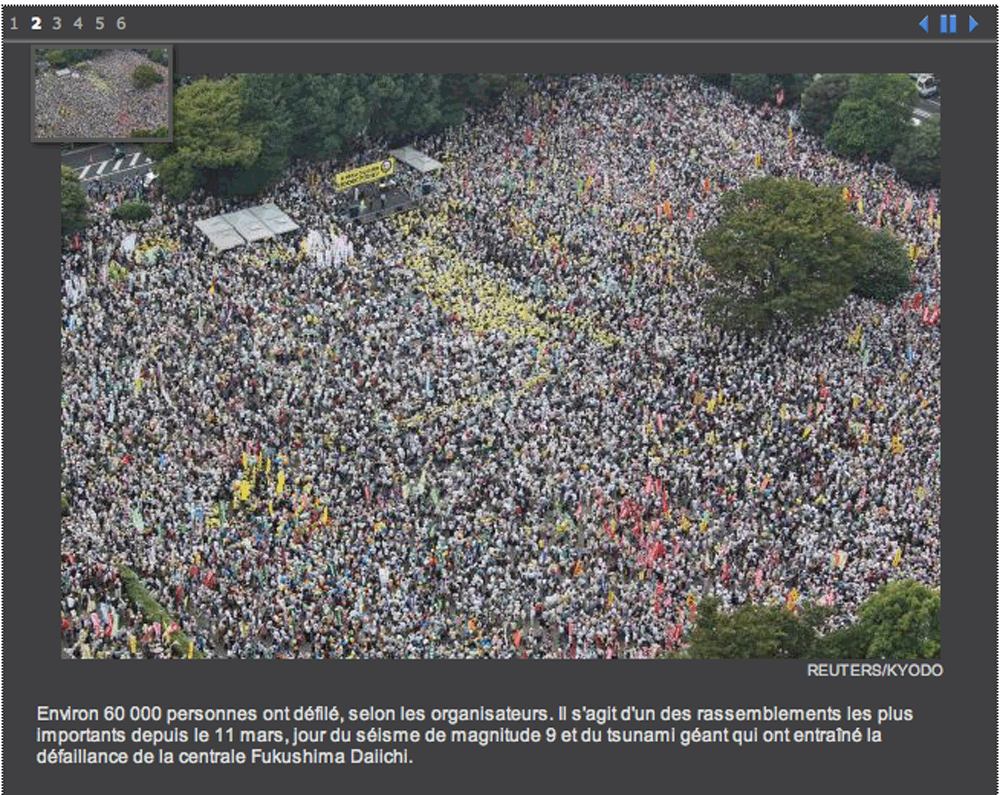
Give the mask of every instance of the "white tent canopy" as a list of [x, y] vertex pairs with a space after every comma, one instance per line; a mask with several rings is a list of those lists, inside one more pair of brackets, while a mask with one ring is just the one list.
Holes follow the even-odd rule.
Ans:
[[203, 232], [218, 250], [225, 250], [256, 241], [275, 237], [281, 234], [298, 229], [298, 225], [274, 204], [271, 203], [217, 216], [196, 222], [195, 226]]
[[396, 159], [410, 166], [419, 172], [423, 174], [441, 170], [443, 165], [429, 156], [410, 147], [403, 147], [399, 149], [391, 150], [390, 153]]

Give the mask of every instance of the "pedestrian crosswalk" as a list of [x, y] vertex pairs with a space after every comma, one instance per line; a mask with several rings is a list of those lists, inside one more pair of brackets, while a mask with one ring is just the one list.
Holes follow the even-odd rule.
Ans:
[[108, 177], [114, 174], [127, 172], [148, 167], [153, 163], [152, 159], [145, 155], [140, 150], [126, 155], [118, 160], [111, 159], [89, 164], [77, 169], [79, 179], [84, 182], [96, 180]]

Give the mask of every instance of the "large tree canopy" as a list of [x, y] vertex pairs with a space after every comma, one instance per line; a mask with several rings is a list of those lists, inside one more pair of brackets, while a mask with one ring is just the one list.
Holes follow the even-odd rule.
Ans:
[[808, 604], [793, 611], [783, 606], [747, 604], [729, 612], [721, 611], [718, 599], [708, 598], [699, 603], [696, 623], [683, 656], [694, 658], [729, 659], [772, 658], [909, 659], [939, 658], [940, 654], [940, 592], [911, 580], [887, 583], [861, 605], [857, 612], [858, 620], [842, 628], [824, 632], [824, 628], [833, 613], [832, 609]]
[[711, 598], [702, 601], [698, 606], [697, 622], [691, 636], [687, 656], [694, 658], [723, 659], [797, 659], [815, 657], [820, 637], [819, 630], [831, 611], [823, 608], [811, 607], [800, 612], [794, 612], [782, 606], [745, 605], [730, 613], [720, 612], [718, 599]]
[[835, 113], [840, 104], [847, 95], [851, 85], [851, 76], [844, 74], [824, 74], [811, 83], [803, 93], [800, 112], [800, 118], [805, 130], [819, 137], [824, 137], [832, 125]]
[[70, 168], [62, 165], [61, 172], [61, 230], [63, 235], [82, 229], [86, 224], [87, 199], [76, 173]]
[[710, 317], [722, 327], [746, 330], [763, 329], [779, 323], [806, 323], [814, 320], [841, 303], [853, 286], [853, 272], [862, 258], [865, 238], [864, 230], [848, 212], [841, 195], [834, 188], [821, 188], [804, 181], [766, 177], [746, 182], [739, 190], [722, 196], [723, 214], [719, 224], [702, 235], [697, 242], [699, 253], [709, 266], [714, 277], [707, 308]]
[[899, 172], [902, 177], [913, 183], [937, 186], [940, 182], [941, 169], [940, 164], [941, 126], [939, 117], [925, 120], [917, 127], [910, 129], [897, 144], [892, 156], [891, 165]]
[[219, 194], [255, 193], [279, 177], [291, 160], [335, 157], [372, 138], [392, 146], [461, 121], [467, 109], [488, 104], [505, 92], [520, 92], [525, 86], [521, 77], [502, 75], [350, 74], [248, 74], [214, 79], [205, 78], [179, 86], [175, 99], [174, 143], [149, 146], [147, 154], [159, 161], [157, 168], [167, 192], [181, 198], [199, 187]]
[[895, 147], [907, 134], [918, 98], [917, 88], [906, 74], [858, 74], [852, 76], [847, 94], [836, 110], [824, 142], [835, 151], [848, 157], [868, 157], [888, 162]]
[[866, 658], [903, 659], [915, 659], [936, 658], [940, 657], [940, 592], [912, 580], [887, 583], [858, 609], [859, 627], [867, 642]]

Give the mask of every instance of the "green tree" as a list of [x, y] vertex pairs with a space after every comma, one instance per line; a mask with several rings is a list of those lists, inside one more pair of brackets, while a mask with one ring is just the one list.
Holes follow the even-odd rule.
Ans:
[[721, 612], [717, 598], [708, 598], [699, 603], [695, 628], [692, 632], [687, 653], [690, 658], [713, 659], [796, 659], [818, 657], [819, 629], [831, 612], [826, 608], [812, 607], [796, 612], [777, 606], [745, 605], [729, 613]]
[[897, 144], [908, 132], [918, 97], [916, 87], [905, 74], [859, 74], [853, 76], [847, 95], [837, 108], [831, 126], [824, 139], [829, 148], [843, 155], [856, 158], [865, 157], [888, 161]]
[[229, 192], [237, 194], [250, 194], [255, 193], [279, 178], [289, 163], [293, 123], [286, 99], [287, 85], [300, 75], [249, 74], [239, 77], [238, 81], [241, 103], [240, 131], [259, 144], [259, 151], [255, 160], [249, 166], [231, 168]]
[[707, 300], [707, 315], [720, 326], [740, 330], [760, 330], [781, 323], [807, 323], [840, 305], [853, 286], [852, 273], [863, 255], [864, 230], [849, 213], [835, 188], [818, 187], [804, 181], [766, 177], [752, 180], [722, 198], [723, 211], [720, 223], [697, 238], [698, 251], [713, 273], [713, 284]]
[[891, 232], [884, 230], [870, 231], [866, 232], [865, 252], [854, 271], [854, 293], [862, 297], [874, 299], [889, 305], [911, 289], [912, 269], [903, 243]]
[[61, 170], [61, 230], [64, 235], [83, 229], [87, 222], [87, 200], [77, 174], [70, 168], [62, 165]]
[[141, 89], [147, 88], [156, 83], [162, 83], [165, 79], [154, 67], [148, 64], [140, 64], [134, 68], [131, 76], [133, 84], [136, 88]]
[[164, 66], [169, 66], [169, 55], [167, 49], [152, 49], [148, 51], [148, 58], [154, 62]]
[[940, 657], [940, 592], [912, 579], [887, 583], [858, 608], [859, 626], [867, 641], [866, 657], [877, 659], [932, 659]]
[[824, 74], [811, 83], [802, 95], [800, 117], [804, 130], [821, 138], [825, 136], [832, 125], [834, 116], [839, 105], [847, 95], [851, 84], [851, 76], [844, 74]]
[[128, 221], [140, 221], [148, 219], [151, 215], [152, 211], [148, 204], [142, 201], [128, 200], [117, 206], [111, 215], [116, 218]]
[[135, 139], [148, 138], [154, 138], [165, 139], [161, 141], [141, 143], [140, 148], [143, 153], [155, 161], [159, 161], [175, 151], [175, 146], [172, 141], [166, 140], [169, 134], [167, 126], [160, 126], [154, 130], [141, 128], [136, 128], [131, 131], [130, 137]]
[[339, 74], [298, 74], [285, 77], [286, 104], [291, 118], [290, 136], [291, 156], [305, 159], [338, 156], [345, 147], [344, 113], [342, 107], [347, 76]]
[[890, 163], [900, 174], [905, 179], [912, 183], [936, 186], [940, 184], [940, 154], [941, 134], [940, 117], [935, 117], [925, 121], [916, 127], [911, 127], [895, 147]]
[[735, 74], [731, 75], [730, 87], [734, 95], [755, 105], [760, 105], [774, 100], [775, 96], [773, 80], [769, 74]]
[[247, 132], [242, 124], [243, 104], [240, 81], [235, 77], [216, 81], [200, 80], [184, 87], [177, 92], [174, 103], [174, 150], [160, 162], [158, 172], [166, 193], [174, 198], [185, 198], [195, 189], [200, 187], [212, 192], [230, 194], [234, 178], [255, 164], [262, 151], [262, 144], [259, 138]]
[[730, 88], [732, 75], [729, 73], [702, 73], [698, 75], [704, 81], [722, 88]]
[[730, 86], [733, 94], [758, 106], [766, 102], [774, 103], [778, 89], [784, 90], [784, 104], [793, 104], [797, 102], [803, 91], [809, 84], [812, 78], [810, 74], [787, 73], [770, 73], [766, 74], [730, 74]]

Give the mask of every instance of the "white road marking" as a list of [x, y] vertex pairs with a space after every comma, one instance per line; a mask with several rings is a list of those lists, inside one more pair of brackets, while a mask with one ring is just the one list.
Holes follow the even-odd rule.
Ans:
[[[153, 162], [151, 158], [145, 156], [141, 163], [138, 162], [139, 157], [142, 156], [142, 152], [135, 152], [132, 157], [130, 165], [123, 167], [124, 159], [119, 161], [107, 160], [97, 164], [91, 163], [78, 170], [78, 178], [82, 181], [93, 181], [99, 178], [107, 168], [108, 164], [115, 163], [110, 173], [116, 173], [123, 174], [133, 170], [137, 170], [151, 166]], [[91, 176], [87, 177], [87, 172], [96, 165], [97, 171]]]

